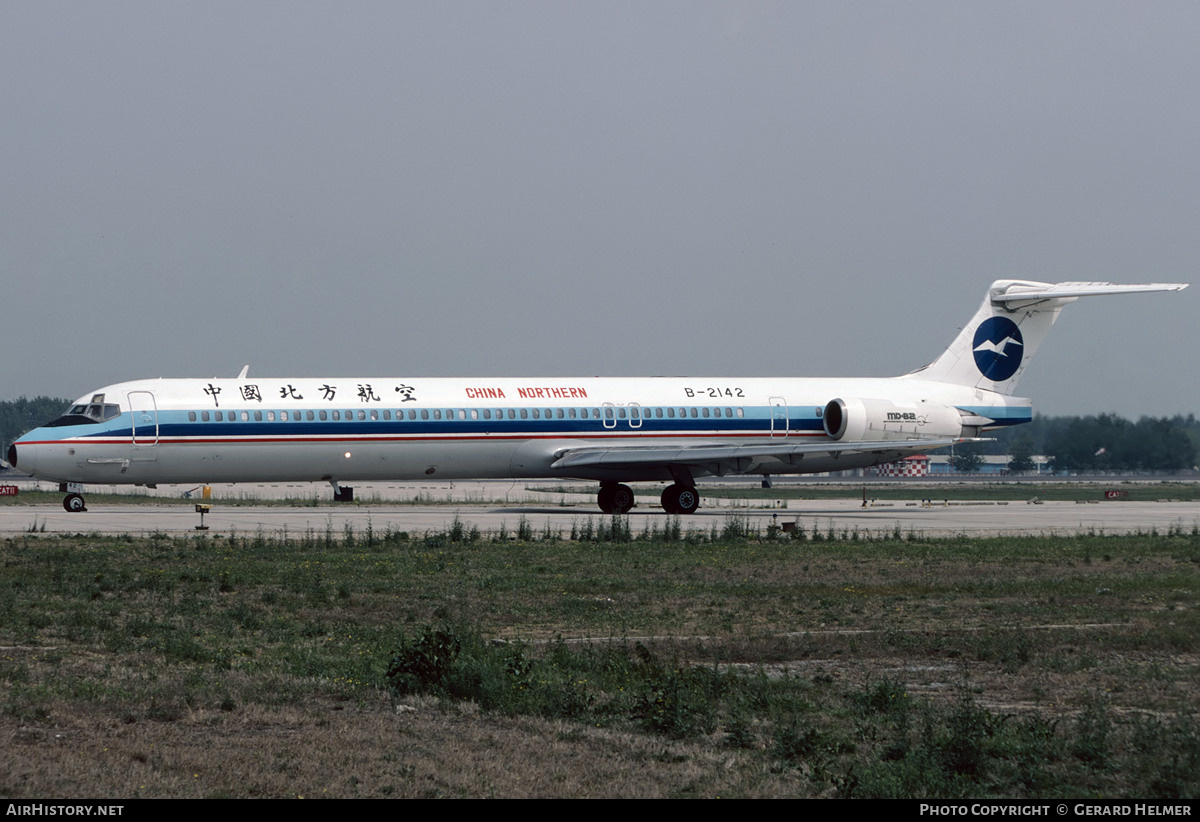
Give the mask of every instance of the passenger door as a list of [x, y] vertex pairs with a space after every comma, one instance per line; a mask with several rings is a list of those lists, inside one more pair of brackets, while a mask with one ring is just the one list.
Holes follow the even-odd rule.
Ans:
[[132, 433], [132, 441], [135, 446], [152, 446], [157, 444], [159, 431], [156, 402], [153, 393], [148, 391], [132, 391], [127, 394], [130, 408]]
[[789, 425], [787, 403], [785, 399], [780, 397], [769, 397], [771, 417], [771, 422], [770, 437], [787, 437]]

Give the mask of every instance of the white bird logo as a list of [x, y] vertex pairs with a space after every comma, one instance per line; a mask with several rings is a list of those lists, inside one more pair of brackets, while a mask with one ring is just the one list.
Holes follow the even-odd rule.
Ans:
[[1010, 343], [1019, 346], [1023, 346], [1022, 342], [1010, 336], [1008, 336], [998, 342], [994, 343], [989, 340], [985, 340], [972, 350], [976, 352], [983, 351], [990, 351], [997, 356], [1008, 356], [1005, 350]]

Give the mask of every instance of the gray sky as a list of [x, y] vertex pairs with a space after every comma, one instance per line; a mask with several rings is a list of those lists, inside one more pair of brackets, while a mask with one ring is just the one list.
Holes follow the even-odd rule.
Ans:
[[[255, 375], [627, 375], [884, 376], [910, 371], [938, 355], [997, 278], [1195, 282], [1200, 253], [1200, 5], [1193, 2], [565, 2], [57, 2], [9, 0], [0, 7], [0, 270], [3, 340], [0, 398], [46, 394], [73, 398], [109, 382], [152, 376], [234, 376], [247, 361]], [[1070, 305], [1019, 388], [1043, 413], [1175, 414], [1199, 411], [1197, 285], [1181, 294], [1099, 298]]]

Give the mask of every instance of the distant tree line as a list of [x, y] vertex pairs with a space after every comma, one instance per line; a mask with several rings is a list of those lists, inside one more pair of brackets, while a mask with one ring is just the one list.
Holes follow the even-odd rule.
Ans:
[[[972, 446], [960, 445], [954, 450], [957, 470], [973, 471], [981, 464], [983, 455], [1006, 455], [1010, 457], [1009, 469], [1017, 474], [1034, 470], [1033, 455], [1050, 456], [1052, 470], [1075, 472], [1171, 472], [1193, 469], [1200, 461], [1200, 423], [1193, 414], [1168, 417], [1143, 417], [1134, 422], [1114, 414], [1101, 414], [1093, 416], [1035, 417], [1030, 423], [990, 434], [996, 441]], [[0, 457], [6, 452], [9, 444], [27, 431], [60, 415], [71, 404], [70, 400], [46, 397], [0, 402]]]
[[10, 444], [24, 433], [61, 415], [70, 405], [72, 401], [68, 400], [41, 396], [33, 399], [22, 398], [12, 401], [0, 401], [0, 458], [4, 457]]
[[1057, 472], [1174, 472], [1196, 468], [1200, 446], [1200, 423], [1193, 414], [1168, 417], [1142, 417], [1135, 422], [1111, 413], [1086, 416], [1035, 417], [1031, 423], [1009, 430], [992, 433], [997, 442], [983, 444], [981, 453], [1008, 455], [1010, 470], [1019, 473], [1033, 470], [1033, 455], [1044, 455], [1050, 458], [1050, 468]]

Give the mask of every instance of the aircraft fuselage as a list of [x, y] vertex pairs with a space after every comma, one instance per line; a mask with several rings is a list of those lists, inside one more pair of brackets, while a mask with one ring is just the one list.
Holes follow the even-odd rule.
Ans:
[[117, 403], [121, 413], [102, 421], [79, 415], [75, 422], [44, 427], [17, 441], [17, 463], [26, 473], [55, 481], [86, 483], [258, 482], [292, 480], [368, 480], [567, 477], [620, 481], [672, 479], [668, 466], [552, 468], [557, 456], [568, 450], [612, 445], [686, 449], [702, 444], [835, 443], [823, 427], [824, 407], [836, 397], [886, 397], [897, 406], [917, 411], [893, 411], [894, 420], [881, 419], [873, 435], [887, 431], [897, 444], [893, 453], [809, 454], [794, 463], [763, 455], [738, 473], [809, 473], [875, 464], [924, 447], [920, 441], [935, 436], [962, 436], [962, 429], [938, 430], [921, 408], [965, 408], [992, 421], [990, 427], [1015, 424], [1030, 419], [1030, 401], [957, 386], [907, 379], [693, 379], [689, 378], [497, 379], [400, 378], [300, 379], [261, 378], [236, 380], [162, 379], [112, 384], [80, 399], [75, 407]]

